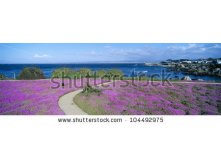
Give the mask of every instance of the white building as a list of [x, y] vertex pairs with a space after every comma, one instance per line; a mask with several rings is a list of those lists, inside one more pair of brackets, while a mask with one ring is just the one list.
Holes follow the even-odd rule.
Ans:
[[191, 61], [182, 61], [182, 63], [186, 63], [189, 64], [193, 62]]
[[218, 60], [218, 58], [216, 63], [218, 64], [221, 64], [221, 60]]

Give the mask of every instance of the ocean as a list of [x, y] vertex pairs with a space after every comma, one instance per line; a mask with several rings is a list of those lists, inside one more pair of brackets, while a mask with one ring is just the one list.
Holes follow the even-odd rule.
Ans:
[[[167, 73], [165, 74], [170, 74], [170, 78], [173, 78], [180, 79], [184, 76], [186, 76], [186, 74], [185, 74], [181, 72], [169, 72], [167, 67], [155, 66], [146, 66], [142, 63], [121, 63], [123, 64], [118, 63], [114, 63], [112, 64], [0, 64], [0, 73], [1, 73], [10, 78], [12, 78], [15, 76], [13, 75], [18, 76], [22, 69], [26, 67], [37, 67], [41, 69], [44, 73], [44, 75], [48, 78], [50, 78], [52, 73], [55, 69], [64, 67], [69, 68], [76, 70], [80, 69], [81, 68], [88, 68], [94, 71], [103, 69], [104, 70], [114, 69], [118, 69], [122, 70], [125, 75], [130, 76], [134, 75], [135, 74], [144, 74], [149, 76], [157, 74], [161, 76], [163, 70]], [[221, 82], [221, 77], [207, 76], [200, 76], [188, 75], [189, 76], [193, 79], [202, 79], [205, 81], [212, 81]]]

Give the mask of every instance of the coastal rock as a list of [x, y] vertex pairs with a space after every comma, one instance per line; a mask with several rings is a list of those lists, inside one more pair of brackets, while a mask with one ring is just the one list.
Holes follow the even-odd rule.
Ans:
[[181, 80], [189, 81], [193, 81], [192, 80], [189, 76], [184, 76], [186, 77], [181, 78]]

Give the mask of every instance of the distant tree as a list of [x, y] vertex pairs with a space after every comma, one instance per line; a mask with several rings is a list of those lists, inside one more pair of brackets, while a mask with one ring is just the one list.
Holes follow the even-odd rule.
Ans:
[[90, 69], [86, 68], [82, 68], [79, 70], [79, 74], [83, 77], [89, 76], [87, 77], [91, 76], [92, 72]]
[[210, 61], [213, 61], [213, 58], [209, 58], [206, 60]]
[[21, 72], [18, 77], [18, 79], [24, 80], [28, 80], [41, 79], [45, 79], [45, 77], [43, 73], [39, 68], [33, 67], [27, 67], [29, 68], [24, 68]]
[[54, 70], [52, 73], [52, 77], [55, 78], [60, 78], [65, 77], [63, 78], [72, 77], [77, 73], [73, 70], [69, 68], [61, 68]]
[[123, 72], [121, 70], [115, 69], [111, 69], [108, 71], [107, 72], [106, 76], [111, 77], [118, 77], [123, 76]]
[[0, 73], [0, 80], [5, 80], [6, 78], [6, 76], [5, 75]]
[[104, 77], [105, 76], [107, 72], [104, 70], [100, 70], [96, 71], [96, 76], [99, 77]]
[[64, 77], [65, 78], [75, 78], [86, 77], [90, 77], [92, 73], [92, 71], [91, 70], [86, 68], [82, 68], [78, 70], [77, 71], [70, 68], [60, 68], [55, 70], [54, 70], [52, 74], [52, 77], [55, 78], [60, 78]]

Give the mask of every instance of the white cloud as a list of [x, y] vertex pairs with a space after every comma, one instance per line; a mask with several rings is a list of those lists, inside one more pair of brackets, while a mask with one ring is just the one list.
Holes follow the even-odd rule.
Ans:
[[189, 44], [185, 46], [170, 46], [167, 48], [173, 50], [177, 50], [186, 51], [192, 49], [198, 49], [196, 48], [200, 47], [195, 44]]
[[36, 54], [35, 53], [34, 58], [47, 58], [52, 56], [45, 54], [39, 55], [41, 54]]
[[109, 45], [105, 45], [104, 48], [108, 48], [106, 49], [111, 48], [113, 47]]
[[[221, 45], [219, 44], [211, 44], [192, 43], [188, 44], [173, 44], [164, 46], [152, 45], [147, 45], [143, 47], [135, 48], [136, 47], [129, 48], [131, 47], [123, 48], [115, 47], [113, 46], [108, 49], [101, 50], [97, 51], [98, 50], [93, 50], [86, 52], [84, 52], [77, 56], [75, 57], [80, 57], [84, 56], [84, 58], [88, 60], [87, 61], [91, 60], [95, 60], [97, 59], [107, 61], [111, 60], [112, 61], [159, 61], [168, 59], [191, 58], [196, 58], [213, 57], [218, 56], [218, 53], [221, 53], [221, 51], [218, 50]], [[103, 47], [108, 48], [109, 44]]]
[[188, 47], [188, 49], [197, 47], [197, 45], [195, 44], [188, 44], [187, 49]]
[[93, 50], [88, 53], [91, 55], [96, 55], [97, 53]]
[[221, 45], [216, 44], [212, 47], [215, 48], [221, 48]]

